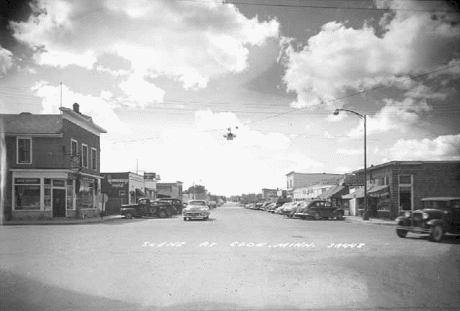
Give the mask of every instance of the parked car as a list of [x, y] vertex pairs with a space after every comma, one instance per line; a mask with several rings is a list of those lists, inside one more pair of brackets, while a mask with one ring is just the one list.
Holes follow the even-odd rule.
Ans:
[[125, 216], [125, 218], [130, 219], [134, 217], [143, 217], [143, 216], [164, 218], [169, 217], [176, 214], [176, 210], [173, 205], [166, 201], [154, 201], [147, 198], [139, 199], [138, 204], [132, 205], [122, 205], [120, 212], [121, 215]]
[[183, 208], [183, 204], [182, 200], [174, 198], [160, 198], [162, 199], [157, 199], [154, 201], [163, 201], [168, 202], [172, 205], [173, 205], [176, 211], [175, 215], [176, 214], [177, 215], [181, 214]]
[[298, 211], [292, 215], [303, 219], [310, 218], [314, 218], [315, 220], [324, 219], [335, 218], [339, 220], [343, 220], [344, 210], [339, 207], [334, 207], [331, 202], [324, 200], [308, 200], [303, 203], [301, 207], [299, 207]]
[[281, 212], [281, 214], [287, 217], [292, 218], [293, 218], [295, 211], [299, 210], [298, 209], [298, 207], [302, 206], [303, 202], [304, 201], [294, 201], [296, 202], [285, 203]]
[[429, 234], [431, 240], [437, 242], [441, 241], [445, 233], [460, 234], [460, 197], [430, 197], [421, 199], [421, 208], [411, 212], [410, 211], [406, 212], [404, 216], [397, 217], [396, 220], [397, 225], [396, 230], [397, 235], [402, 238], [406, 237], [408, 232], [423, 234]]
[[191, 200], [190, 202], [189, 200], [187, 207], [182, 210], [182, 213], [184, 221], [185, 221], [193, 219], [199, 219], [206, 220], [209, 218], [210, 214], [210, 210], [208, 204], [206, 200]]
[[213, 201], [209, 201], [208, 204], [208, 205], [210, 209], [217, 208], [217, 202]]
[[274, 212], [277, 207], [276, 203], [274, 202], [272, 203], [271, 203], [265, 207], [265, 209], [267, 212], [274, 213]]

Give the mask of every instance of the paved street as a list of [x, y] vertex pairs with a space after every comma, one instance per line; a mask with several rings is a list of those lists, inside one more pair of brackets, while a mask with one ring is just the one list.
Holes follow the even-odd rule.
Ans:
[[392, 226], [367, 225], [342, 221], [315, 221], [290, 219], [260, 211], [249, 210], [227, 204], [212, 211], [210, 221], [184, 221], [179, 217], [167, 219], [122, 219], [101, 223], [72, 225], [36, 226], [5, 226], [0, 228], [1, 305], [3, 310], [278, 310], [458, 310], [460, 306], [460, 238], [448, 237], [441, 243], [434, 243], [412, 234], [403, 240], [397, 237]]

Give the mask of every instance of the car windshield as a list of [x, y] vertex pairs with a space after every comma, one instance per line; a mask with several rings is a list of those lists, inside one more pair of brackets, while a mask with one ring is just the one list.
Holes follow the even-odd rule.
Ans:
[[189, 201], [188, 205], [189, 203], [189, 205], [202, 206], [206, 206], [206, 202], [204, 201]]

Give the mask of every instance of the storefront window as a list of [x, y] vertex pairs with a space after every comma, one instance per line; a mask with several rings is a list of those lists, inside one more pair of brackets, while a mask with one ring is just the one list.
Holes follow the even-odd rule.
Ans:
[[80, 182], [80, 187], [79, 191], [77, 195], [77, 206], [83, 209], [90, 208], [94, 208], [94, 181], [82, 180]]
[[73, 190], [73, 180], [69, 179], [68, 181], [67, 179], [67, 209], [72, 210], [74, 209], [73, 200], [74, 191]]
[[40, 210], [40, 185], [15, 185], [15, 210]]

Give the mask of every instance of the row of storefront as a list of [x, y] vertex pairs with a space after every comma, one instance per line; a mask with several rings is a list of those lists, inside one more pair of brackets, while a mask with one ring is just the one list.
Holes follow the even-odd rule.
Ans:
[[[407, 211], [419, 209], [421, 198], [447, 196], [460, 197], [460, 161], [393, 161], [367, 168], [367, 175], [364, 179], [364, 170], [359, 170], [345, 175], [334, 184], [324, 181], [307, 186], [294, 189], [290, 194], [292, 200], [302, 200], [314, 198], [318, 198], [330, 200], [334, 206], [342, 206], [345, 210], [347, 215], [362, 215], [365, 203], [365, 195], [367, 194], [367, 209], [370, 217], [393, 219]], [[364, 180], [366, 180], [366, 194], [364, 190]]]

